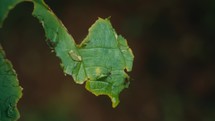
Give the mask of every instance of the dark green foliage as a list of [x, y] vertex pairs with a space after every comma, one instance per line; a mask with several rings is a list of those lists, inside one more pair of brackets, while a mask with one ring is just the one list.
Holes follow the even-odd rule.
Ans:
[[19, 84], [16, 73], [15, 72], [12, 67], [11, 63], [6, 59], [5, 60], [5, 56], [4, 52], [0, 46], [0, 121], [13, 121], [19, 118], [19, 114], [18, 110], [16, 106], [18, 101], [21, 97], [22, 93], [22, 89], [19, 85]]

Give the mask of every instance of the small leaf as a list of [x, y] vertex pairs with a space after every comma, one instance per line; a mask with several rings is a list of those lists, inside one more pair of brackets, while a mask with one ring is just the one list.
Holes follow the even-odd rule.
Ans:
[[6, 59], [5, 60], [5, 55], [1, 47], [0, 48], [0, 121], [13, 121], [17, 120], [20, 116], [17, 107], [17, 103], [20, 98], [21, 98], [22, 94], [22, 89], [19, 85], [19, 84], [16, 73], [15, 72], [10, 62]]

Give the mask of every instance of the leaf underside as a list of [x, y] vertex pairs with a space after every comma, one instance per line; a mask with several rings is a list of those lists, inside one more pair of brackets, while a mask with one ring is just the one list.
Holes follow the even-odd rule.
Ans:
[[[32, 14], [41, 22], [44, 29], [47, 40], [46, 40], [51, 49], [56, 53], [56, 56], [60, 58], [62, 63], [61, 64], [65, 74], [71, 75], [76, 83], [81, 84], [85, 83], [86, 89], [96, 95], [106, 95], [110, 97], [112, 102], [112, 106], [115, 107], [119, 104], [119, 95], [122, 90], [128, 87], [129, 83], [129, 77], [125, 71], [131, 71], [134, 57], [132, 52], [130, 48], [128, 47], [127, 42], [121, 35], [117, 35], [110, 22], [109, 19], [104, 19], [100, 18], [93, 24], [89, 30], [89, 33], [80, 45], [77, 45], [72, 37], [62, 23], [51, 10], [44, 2], [43, 0], [32, 0], [34, 5], [34, 9]], [[8, 1], [4, 0], [2, 1]]]

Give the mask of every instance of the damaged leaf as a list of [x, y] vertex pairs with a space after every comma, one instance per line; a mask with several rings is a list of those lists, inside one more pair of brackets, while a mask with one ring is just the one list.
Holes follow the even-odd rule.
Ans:
[[[117, 34], [110, 23], [109, 19], [104, 19], [100, 18], [93, 24], [89, 30], [89, 33], [80, 45], [76, 44], [72, 36], [68, 32], [62, 23], [45, 3], [43, 0], [26, 0], [34, 3], [33, 15], [39, 20], [42, 25], [44, 29], [47, 40], [46, 40], [51, 49], [55, 52], [57, 57], [61, 58], [61, 65], [63, 68], [65, 74], [71, 75], [76, 83], [81, 84], [85, 83], [86, 89], [96, 95], [106, 95], [110, 97], [112, 102], [112, 106], [115, 107], [119, 104], [119, 95], [123, 89], [127, 88], [129, 84], [129, 77], [126, 72], [128, 72], [132, 70], [134, 56], [126, 41], [122, 36]], [[1, 24], [7, 15], [9, 10], [15, 6], [13, 5], [25, 0], [1, 0], [0, 5], [3, 9], [0, 8], [0, 12], [4, 11], [5, 14], [0, 13], [0, 22]], [[3, 3], [7, 3], [8, 7], [2, 7]]]

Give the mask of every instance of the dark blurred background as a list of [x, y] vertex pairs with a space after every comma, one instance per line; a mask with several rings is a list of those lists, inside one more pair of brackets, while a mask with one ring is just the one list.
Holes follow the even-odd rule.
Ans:
[[50, 50], [45, 42], [44, 32], [39, 22], [30, 15], [34, 6], [30, 3], [21, 3], [11, 12], [5, 22], [3, 29], [0, 29], [0, 40], [6, 52], [8, 58], [12, 61], [20, 79], [20, 83], [24, 89], [24, 94], [18, 105], [21, 113], [21, 117], [19, 121], [215, 121], [215, 0], [209, 0], [110, 0], [106, 1], [98, 0], [46, 0], [46, 2], [63, 22], [78, 44], [84, 39], [88, 32], [88, 28], [100, 17], [105, 18], [111, 16], [111, 22], [118, 33], [123, 35], [127, 39], [130, 46], [133, 50], [135, 57], [133, 70], [130, 74], [132, 80], [129, 88], [123, 91], [120, 96], [121, 102], [119, 106], [115, 109], [111, 109], [111, 103], [108, 97], [102, 96], [97, 97], [84, 89], [84, 85], [78, 85], [74, 83], [72, 78], [64, 75], [62, 70], [59, 65], [60, 61]]

